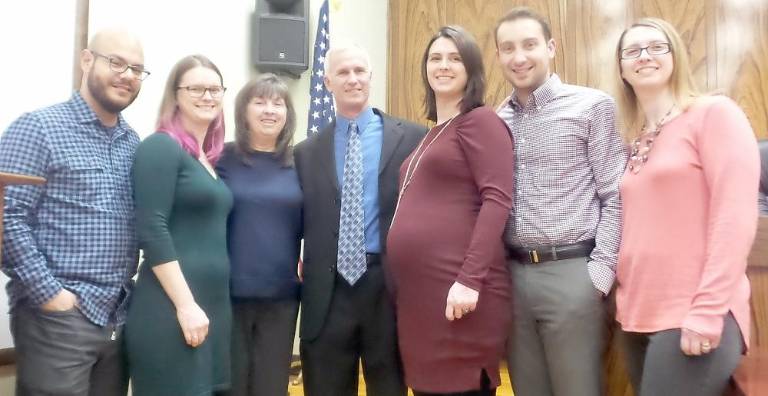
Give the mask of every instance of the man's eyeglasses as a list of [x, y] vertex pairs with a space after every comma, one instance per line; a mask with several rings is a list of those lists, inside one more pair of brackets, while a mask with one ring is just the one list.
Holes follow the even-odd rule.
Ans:
[[630, 59], [635, 59], [641, 56], [642, 52], [645, 51], [648, 55], [653, 56], [666, 54], [671, 51], [670, 44], [663, 42], [655, 43], [645, 47], [633, 47], [625, 48], [621, 50], [620, 55], [621, 59], [625, 60]]
[[195, 98], [202, 98], [205, 94], [206, 91], [209, 92], [211, 97], [216, 99], [221, 98], [226, 90], [226, 88], [221, 86], [209, 86], [209, 87], [193, 85], [194, 86], [180, 86], [176, 89], [182, 89], [186, 90], [190, 97]]
[[107, 56], [91, 50], [90, 52], [96, 56], [104, 59], [108, 61], [110, 69], [114, 72], [121, 74], [130, 69], [133, 76], [143, 81], [145, 79], [150, 75], [150, 72], [144, 69], [143, 65], [132, 65], [119, 58], [112, 56]]

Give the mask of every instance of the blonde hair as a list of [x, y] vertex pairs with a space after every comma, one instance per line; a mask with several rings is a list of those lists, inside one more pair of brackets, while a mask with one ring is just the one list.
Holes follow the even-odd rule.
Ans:
[[615, 54], [616, 82], [617, 87], [616, 92], [620, 120], [622, 124], [622, 135], [626, 142], [630, 142], [640, 135], [644, 120], [644, 115], [640, 109], [634, 89], [621, 76], [621, 53], [623, 41], [627, 32], [636, 27], [647, 27], [655, 29], [663, 33], [669, 42], [673, 63], [673, 69], [670, 77], [669, 84], [675, 102], [683, 111], [689, 107], [700, 94], [693, 79], [688, 53], [679, 34], [671, 24], [661, 19], [648, 17], [640, 19], [623, 31], [618, 41]]
[[349, 51], [353, 51], [362, 56], [368, 68], [368, 72], [371, 72], [372, 68], [369, 52], [358, 43], [351, 41], [342, 41], [338, 43], [331, 45], [325, 54], [324, 67], [324, 75], [329, 75], [331, 71], [331, 59], [338, 53]]

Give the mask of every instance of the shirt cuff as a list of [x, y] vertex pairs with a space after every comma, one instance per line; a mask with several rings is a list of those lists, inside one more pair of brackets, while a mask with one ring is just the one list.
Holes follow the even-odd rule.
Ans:
[[56, 279], [49, 275], [43, 279], [33, 287], [27, 288], [27, 292], [26, 295], [31, 303], [36, 306], [42, 305], [49, 301], [59, 293], [64, 288]]
[[681, 327], [691, 330], [710, 340], [714, 347], [720, 343], [724, 324], [724, 317], [716, 315], [709, 315], [693, 313], [689, 313], [683, 320]]
[[482, 279], [477, 279], [470, 277], [461, 272], [455, 281], [475, 291], [480, 292], [482, 285]]
[[606, 296], [609, 294], [613, 286], [615, 279], [615, 273], [613, 269], [603, 264], [598, 263], [594, 261], [588, 261], [588, 271], [593, 284], [596, 289], [600, 291]]

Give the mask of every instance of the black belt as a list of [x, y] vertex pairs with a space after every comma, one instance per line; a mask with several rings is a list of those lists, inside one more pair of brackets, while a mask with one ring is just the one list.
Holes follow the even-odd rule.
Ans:
[[366, 253], [366, 263], [368, 267], [373, 266], [380, 265], [381, 263], [381, 258], [380, 254], [376, 253]]
[[576, 258], [589, 256], [595, 246], [595, 240], [592, 239], [571, 244], [563, 245], [525, 247], [507, 246], [508, 256], [524, 264], [536, 264], [545, 262]]

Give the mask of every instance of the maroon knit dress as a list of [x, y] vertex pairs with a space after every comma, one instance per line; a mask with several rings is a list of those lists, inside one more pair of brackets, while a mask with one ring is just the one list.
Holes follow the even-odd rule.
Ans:
[[[493, 386], [500, 385], [499, 362], [503, 355], [511, 314], [509, 274], [506, 265], [502, 236], [512, 202], [514, 161], [512, 138], [504, 122], [489, 107], [481, 107], [456, 117], [427, 149], [429, 143], [445, 124], [438, 125], [429, 132], [420, 148], [413, 156], [423, 155], [403, 196], [388, 236], [387, 249], [387, 266], [395, 295], [399, 342], [408, 386], [418, 391], [439, 393], [458, 392], [479, 389], [482, 369], [486, 370]], [[449, 321], [445, 318], [446, 299], [449, 289], [455, 281], [480, 292], [476, 310], [461, 319]], [[403, 183], [410, 157], [401, 166], [400, 183]]]

